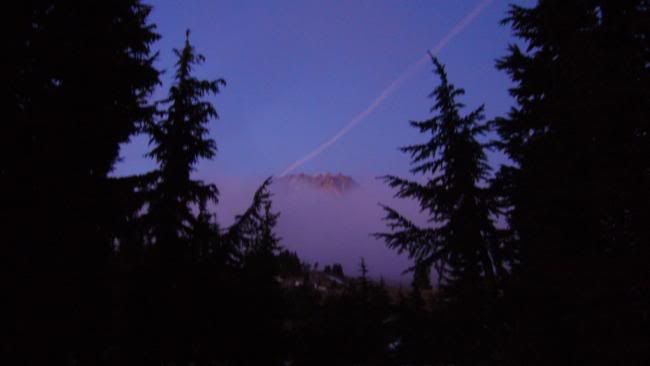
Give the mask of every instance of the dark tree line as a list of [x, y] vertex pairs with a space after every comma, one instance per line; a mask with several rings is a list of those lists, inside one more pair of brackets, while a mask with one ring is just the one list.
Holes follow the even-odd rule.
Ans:
[[[414, 272], [436, 269], [442, 290], [431, 306], [428, 332], [432, 335], [429, 351], [419, 362], [425, 364], [508, 364], [517, 365], [582, 364], [640, 364], [648, 358], [650, 339], [644, 330], [648, 325], [650, 265], [648, 223], [650, 219], [650, 108], [650, 3], [642, 0], [602, 1], [565, 1], [541, 0], [531, 8], [512, 6], [504, 24], [510, 24], [525, 48], [512, 44], [506, 56], [497, 61], [497, 68], [508, 73], [515, 84], [510, 92], [517, 102], [508, 115], [481, 125], [482, 107], [463, 117], [458, 112], [462, 106], [456, 100], [463, 92], [449, 84], [443, 67], [434, 59], [435, 70], [442, 82], [432, 94], [436, 103], [432, 109], [440, 113], [427, 121], [410, 123], [431, 138], [427, 142], [401, 149], [411, 155], [414, 165], [412, 172], [424, 174], [427, 181], [419, 183], [388, 175], [387, 182], [398, 189], [397, 196], [416, 199], [431, 218], [430, 228], [420, 228], [391, 208], [386, 207], [389, 232], [379, 235], [389, 246], [414, 258]], [[483, 149], [496, 146], [511, 160], [491, 177]], [[482, 145], [476, 137], [493, 128], [499, 139]], [[499, 230], [494, 223], [500, 216], [508, 225]]]
[[514, 315], [511, 337], [516, 340], [512, 362], [592, 364], [634, 364], [648, 355], [647, 346], [650, 338], [637, 331], [648, 325], [649, 284], [650, 204], [650, 103], [650, 3], [646, 1], [586, 1], [564, 2], [547, 0], [530, 9], [513, 7], [505, 21], [526, 44], [526, 50], [513, 46], [496, 66], [509, 74], [515, 83], [511, 92], [518, 103], [508, 115], [495, 121], [503, 150], [514, 163], [502, 169], [497, 177], [510, 229], [510, 244], [519, 255], [513, 266], [512, 295], [508, 300]]
[[427, 180], [422, 183], [393, 176], [383, 178], [393, 187], [398, 188], [397, 197], [417, 199], [422, 211], [428, 214], [432, 227], [424, 228], [418, 226], [392, 208], [384, 206], [387, 223], [392, 232], [375, 235], [385, 240], [389, 247], [408, 254], [414, 261], [414, 306], [420, 311], [424, 302], [417, 298], [432, 267], [436, 272], [440, 291], [431, 306], [435, 311], [428, 316], [434, 337], [427, 340], [414, 337], [406, 347], [416, 347], [412, 354], [417, 356], [413, 363], [447, 363], [476, 364], [494, 349], [493, 339], [490, 333], [494, 331], [491, 308], [498, 295], [498, 285], [505, 277], [509, 260], [507, 252], [501, 244], [501, 236], [494, 222], [498, 209], [492, 190], [487, 183], [490, 170], [485, 152], [486, 146], [477, 139], [487, 131], [489, 126], [483, 122], [483, 105], [466, 115], [461, 115], [462, 103], [457, 100], [465, 92], [450, 83], [444, 66], [432, 55], [435, 73], [442, 82], [430, 95], [435, 101], [432, 111], [439, 113], [427, 121], [412, 121], [410, 125], [431, 137], [426, 142], [401, 148], [403, 152], [410, 154], [414, 166], [410, 172], [424, 175]]
[[[279, 215], [272, 209], [269, 178], [255, 193], [250, 207], [229, 228], [220, 227], [211, 211], [218, 200], [217, 186], [193, 179], [192, 173], [197, 160], [214, 158], [217, 145], [208, 135], [209, 124], [218, 114], [206, 97], [219, 92], [224, 80], [200, 80], [193, 73], [204, 59], [191, 45], [188, 32], [184, 46], [176, 52], [175, 78], [164, 101], [151, 101], [152, 92], [160, 83], [152, 46], [159, 37], [147, 19], [151, 7], [132, 0], [96, 3], [57, 1], [29, 1], [10, 10], [5, 95], [10, 116], [1, 125], [2, 268], [3, 313], [0, 345], [3, 365], [60, 365], [235, 365], [300, 363], [312, 365], [317, 354], [326, 355], [333, 344], [351, 350], [365, 338], [364, 328], [380, 324], [380, 312], [362, 322], [354, 317], [362, 310], [353, 310], [346, 318], [336, 315], [342, 305], [325, 304], [326, 298], [309, 284], [296, 289], [281, 288], [280, 276], [310, 276], [296, 254], [283, 250], [274, 229]], [[118, 178], [110, 177], [121, 144], [136, 134], [148, 134], [157, 169], [147, 174]], [[366, 303], [351, 282], [345, 289], [346, 304]], [[375, 357], [371, 350], [384, 348], [363, 348], [355, 360]], [[339, 324], [356, 329], [343, 340]], [[323, 334], [319, 329], [325, 323], [331, 328]], [[344, 277], [340, 264], [335, 273]], [[336, 357], [346, 360], [345, 352]]]
[[158, 83], [159, 71], [152, 66], [155, 57], [150, 48], [159, 37], [146, 21], [150, 8], [137, 1], [120, 0], [110, 2], [58, 1], [24, 1], [7, 8], [4, 14], [7, 27], [2, 89], [7, 114], [0, 125], [0, 181], [2, 236], [2, 292], [8, 309], [2, 313], [3, 355], [14, 356], [23, 364], [71, 363], [74, 358], [90, 364], [104, 351], [99, 347], [109, 336], [107, 329], [111, 322], [110, 269], [113, 241], [123, 210], [116, 197], [122, 183], [108, 177], [118, 157], [119, 144], [125, 142], [153, 116], [154, 110], [147, 100]]
[[[483, 105], [466, 113], [461, 99], [465, 91], [452, 84], [443, 65], [433, 56], [434, 73], [441, 81], [431, 94], [433, 118], [410, 123], [426, 137], [425, 142], [401, 148], [412, 157], [414, 180], [385, 176], [400, 198], [415, 199], [431, 220], [421, 228], [389, 206], [385, 208], [389, 232], [374, 234], [413, 260], [413, 288], [399, 292], [372, 278], [363, 258], [354, 278], [338, 264], [312, 267], [284, 248], [274, 229], [280, 214], [273, 210], [270, 178], [261, 184], [250, 205], [229, 227], [221, 227], [212, 210], [218, 202], [218, 187], [192, 178], [197, 160], [214, 158], [218, 147], [207, 131], [218, 113], [207, 97], [220, 92], [225, 80], [200, 80], [193, 75], [204, 59], [192, 46], [188, 32], [183, 47], [176, 51], [175, 77], [165, 100], [151, 101], [152, 93], [160, 84], [153, 47], [159, 36], [148, 18], [151, 8], [137, 0], [102, 2], [41, 0], [7, 6], [3, 90], [6, 118], [0, 125], [0, 289], [5, 307], [0, 318], [0, 363], [10, 365], [456, 365], [643, 364], [648, 356], [650, 226], [650, 3], [645, 0], [542, 0], [530, 8], [512, 6], [506, 20], [524, 46], [512, 46], [496, 66], [511, 76], [516, 104], [507, 115], [485, 122]], [[147, 134], [157, 168], [148, 174], [117, 178], [111, 176], [121, 145], [137, 134]], [[495, 148], [509, 156], [509, 163], [496, 169], [489, 165], [486, 152]], [[324, 291], [322, 278], [337, 284]]]

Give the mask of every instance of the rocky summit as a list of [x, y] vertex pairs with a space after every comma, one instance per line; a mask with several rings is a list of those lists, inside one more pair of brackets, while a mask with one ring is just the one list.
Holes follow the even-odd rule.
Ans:
[[302, 173], [300, 174], [287, 175], [276, 179], [276, 184], [283, 188], [291, 190], [305, 188], [340, 195], [345, 194], [360, 186], [350, 177], [339, 173], [338, 174], [326, 173], [311, 175]]

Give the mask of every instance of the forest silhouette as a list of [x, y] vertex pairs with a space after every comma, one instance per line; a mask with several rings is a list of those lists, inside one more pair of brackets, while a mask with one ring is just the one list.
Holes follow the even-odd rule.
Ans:
[[[482, 105], [468, 113], [461, 101], [465, 90], [455, 86], [443, 63], [432, 55], [432, 118], [409, 123], [421, 133], [422, 141], [400, 149], [411, 158], [413, 177], [383, 176], [399, 198], [415, 200], [429, 220], [424, 227], [386, 205], [386, 232], [370, 233], [412, 260], [413, 284], [394, 293], [382, 280], [373, 280], [362, 257], [357, 268], [342, 268], [341, 264], [310, 265], [285, 248], [275, 229], [280, 212], [274, 211], [269, 177], [257, 189], [248, 208], [227, 227], [220, 225], [213, 211], [220, 195], [217, 186], [191, 177], [198, 160], [216, 158], [218, 145], [207, 132], [219, 113], [207, 97], [228, 91], [225, 79], [202, 80], [194, 72], [206, 59], [192, 46], [190, 30], [176, 54], [173, 78], [163, 101], [151, 99], [161, 81], [153, 46], [160, 37], [148, 19], [152, 8], [138, 0], [90, 1], [22, 1], [6, 8], [4, 84], [7, 117], [0, 125], [0, 191], [2, 320], [0, 350], [3, 365], [606, 365], [643, 365], [650, 360], [650, 123], [650, 3], [646, 0], [540, 0], [530, 7], [511, 6], [503, 21], [519, 39], [495, 64], [512, 79], [515, 104], [507, 115], [485, 121]], [[155, 171], [117, 178], [110, 174], [118, 160], [120, 145], [137, 135], [148, 135]], [[487, 150], [501, 151], [510, 161], [499, 168], [488, 165]]]

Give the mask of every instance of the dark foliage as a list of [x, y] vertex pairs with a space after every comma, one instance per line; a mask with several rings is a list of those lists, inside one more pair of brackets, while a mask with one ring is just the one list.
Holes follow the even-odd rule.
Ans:
[[135, 0], [118, 0], [109, 2], [59, 1], [21, 1], [3, 10], [6, 25], [2, 85], [5, 115], [0, 127], [0, 221], [2, 225], [1, 279], [4, 303], [7, 307], [2, 314], [2, 353], [19, 361], [3, 364], [96, 363], [102, 357], [110, 323], [110, 262], [114, 233], [120, 217], [128, 211], [121, 200], [113, 200], [124, 183], [108, 177], [118, 157], [119, 144], [127, 141], [154, 113], [147, 100], [158, 81], [159, 72], [151, 66], [155, 57], [149, 48], [158, 37], [153, 26], [146, 21], [151, 8]]
[[[400, 150], [411, 155], [413, 166], [412, 173], [424, 175], [426, 182], [421, 183], [392, 176], [383, 178], [393, 187], [398, 188], [397, 197], [418, 200], [422, 211], [430, 215], [431, 227], [423, 228], [417, 226], [392, 208], [384, 207], [387, 213], [386, 220], [392, 232], [375, 235], [385, 240], [388, 247], [407, 254], [414, 260], [413, 303], [416, 313], [407, 315], [407, 319], [422, 317], [417, 313], [425, 305], [420, 292], [430, 287], [428, 279], [431, 268], [436, 270], [441, 292], [435, 296], [441, 304], [432, 315], [430, 335], [434, 337], [429, 342], [413, 339], [405, 343], [417, 354], [433, 342], [450, 341], [435, 355], [420, 355], [412, 362], [442, 364], [461, 360], [469, 364], [492, 357], [491, 341], [487, 338], [488, 330], [494, 331], [495, 326], [491, 314], [482, 310], [483, 319], [476, 314], [496, 299], [498, 294], [498, 284], [506, 272], [506, 257], [493, 221], [497, 211], [491, 190], [487, 185], [490, 170], [484, 150], [485, 146], [477, 140], [489, 127], [479, 122], [483, 119], [483, 106], [465, 116], [461, 115], [462, 104], [456, 100], [465, 93], [450, 83], [443, 65], [432, 55], [435, 72], [442, 82], [429, 96], [436, 100], [432, 110], [440, 113], [423, 122], [412, 121], [410, 125], [431, 136], [425, 143], [404, 147]], [[433, 322], [433, 318], [443, 320], [460, 313], [473, 321], [456, 322], [453, 329]], [[471, 353], [462, 353], [463, 349], [473, 349]], [[457, 312], [458, 307], [466, 307], [464, 312]]]
[[318, 291], [310, 287], [301, 287], [288, 293], [291, 303], [289, 317], [290, 333], [289, 344], [290, 348], [289, 359], [296, 365], [392, 365], [395, 361], [389, 346], [394, 337], [390, 323], [390, 317], [394, 310], [389, 297], [383, 284], [372, 281], [367, 277], [367, 269], [364, 264], [365, 270], [360, 271], [361, 276], [348, 282], [342, 292], [335, 294], [326, 294], [323, 298]]
[[647, 355], [648, 336], [637, 332], [647, 325], [649, 243], [648, 216], [650, 209], [650, 106], [650, 4], [646, 1], [561, 1], [545, 0], [530, 8], [513, 6], [505, 23], [511, 24], [517, 36], [525, 42], [526, 49], [511, 45], [508, 55], [498, 62], [498, 67], [508, 73], [516, 84], [511, 92], [518, 103], [507, 116], [495, 122], [502, 139], [502, 148], [515, 164], [503, 168], [497, 181], [508, 215], [512, 245], [518, 253], [512, 296], [513, 332], [510, 347], [513, 364], [631, 364]]
[[388, 246], [400, 252], [406, 252], [416, 262], [413, 268], [418, 274], [427, 273], [432, 266], [437, 272], [440, 283], [451, 292], [483, 282], [494, 286], [496, 272], [503, 272], [504, 263], [498, 245], [496, 230], [493, 223], [493, 216], [496, 212], [489, 189], [482, 187], [487, 180], [489, 171], [483, 145], [476, 139], [485, 132], [487, 126], [479, 123], [483, 116], [483, 106], [464, 116], [459, 115], [463, 105], [455, 100], [465, 92], [449, 83], [444, 67], [432, 56], [436, 74], [441, 78], [441, 83], [430, 96], [436, 100], [432, 111], [439, 111], [438, 115], [421, 122], [414, 121], [410, 124], [423, 133], [431, 134], [429, 140], [424, 143], [400, 148], [404, 152], [410, 154], [414, 167], [411, 172], [425, 176], [426, 182], [420, 183], [393, 176], [383, 178], [393, 187], [398, 188], [397, 197], [414, 199], [418, 201], [422, 210], [429, 214], [432, 227], [420, 228], [393, 209], [384, 206], [387, 213], [386, 220], [393, 232], [375, 235], [385, 240]]
[[[153, 187], [149, 193], [148, 212], [145, 219], [151, 226], [151, 232], [147, 240], [158, 249], [165, 260], [176, 261], [186, 259], [188, 255], [198, 255], [195, 248], [184, 247], [191, 243], [199, 222], [209, 220], [206, 211], [208, 202], [216, 202], [218, 193], [216, 186], [192, 179], [191, 174], [197, 161], [202, 158], [212, 159], [217, 151], [215, 141], [208, 137], [207, 123], [218, 116], [212, 104], [204, 100], [209, 94], [219, 93], [219, 85], [225, 85], [225, 81], [221, 79], [211, 81], [198, 79], [191, 75], [193, 66], [204, 61], [204, 57], [196, 53], [189, 41], [189, 31], [187, 31], [185, 45], [181, 50], [173, 50], [178, 58], [176, 65], [175, 82], [169, 91], [169, 96], [162, 103], [168, 106], [160, 121], [150, 124], [147, 131], [151, 137], [150, 141], [154, 146], [149, 155], [159, 163], [159, 169], [151, 174], [156, 178]], [[192, 210], [199, 210], [198, 217]]]
[[277, 257], [279, 274], [289, 277], [294, 276], [298, 276], [302, 274], [303, 270], [302, 263], [296, 252], [293, 252], [285, 249], [280, 251]]
[[[416, 199], [431, 221], [421, 228], [389, 207], [385, 207], [390, 232], [375, 235], [414, 260], [412, 289], [406, 293], [373, 279], [363, 258], [356, 278], [346, 277], [340, 264], [320, 266], [302, 262], [296, 253], [283, 249], [275, 228], [280, 214], [273, 211], [269, 177], [254, 194], [250, 207], [229, 227], [221, 227], [212, 212], [219, 196], [216, 186], [192, 178], [197, 160], [214, 158], [217, 144], [208, 135], [208, 124], [219, 116], [207, 97], [218, 92], [225, 81], [196, 79], [193, 69], [204, 61], [187, 39], [178, 56], [173, 84], [163, 102], [148, 102], [159, 80], [151, 47], [159, 37], [147, 19], [151, 8], [136, 0], [100, 1], [23, 1], [6, 7], [3, 93], [7, 107], [0, 128], [0, 221], [1, 225], [0, 286], [4, 306], [0, 320], [0, 362], [4, 365], [469, 365], [643, 364], [648, 360], [650, 285], [650, 159], [650, 3], [646, 0], [541, 0], [531, 8], [512, 6], [507, 20], [526, 48], [512, 46], [496, 66], [511, 75], [516, 105], [507, 116], [483, 124], [483, 106], [462, 116], [463, 105], [456, 100], [465, 93], [449, 82], [444, 67], [432, 57], [440, 85], [432, 92], [434, 118], [410, 124], [428, 137], [426, 142], [401, 149], [410, 155], [418, 182], [391, 176], [384, 177], [401, 198]], [[140, 176], [110, 177], [122, 143], [139, 132], [149, 134], [157, 170]], [[495, 145], [512, 159], [493, 178], [484, 152]], [[501, 140], [484, 144], [482, 135], [494, 126]], [[505, 216], [507, 229], [495, 228], [497, 215]], [[439, 283], [430, 283], [433, 269]]]

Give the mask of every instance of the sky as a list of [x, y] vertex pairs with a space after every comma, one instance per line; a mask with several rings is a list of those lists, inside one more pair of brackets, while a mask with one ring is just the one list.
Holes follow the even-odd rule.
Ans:
[[[191, 42], [207, 61], [195, 69], [199, 77], [211, 79], [224, 78], [227, 84], [218, 95], [210, 97], [221, 118], [210, 123], [210, 133], [217, 143], [218, 151], [215, 160], [199, 162], [195, 173], [196, 177], [216, 183], [222, 190], [222, 200], [228, 208], [221, 216], [231, 216], [247, 204], [232, 197], [247, 197], [266, 176], [283, 174], [293, 167], [292, 173], [340, 172], [361, 181], [371, 182], [373, 177], [389, 174], [409, 177], [409, 157], [398, 151], [399, 147], [424, 141], [422, 136], [407, 124], [409, 120], [423, 120], [430, 117], [433, 101], [427, 97], [438, 83], [430, 62], [421, 62], [427, 51], [435, 49], [452, 31], [457, 30], [437, 55], [446, 66], [451, 82], [467, 91], [462, 100], [471, 110], [485, 103], [487, 118], [504, 115], [514, 103], [508, 93], [511, 83], [506, 74], [495, 69], [495, 61], [506, 54], [508, 45], [515, 42], [509, 27], [500, 25], [510, 2], [529, 7], [533, 1], [477, 0], [235, 0], [229, 1], [205, 0], [150, 0], [153, 9], [150, 19], [162, 37], [153, 47], [160, 53], [156, 66], [164, 71], [162, 83], [152, 99], [162, 99], [170, 85], [175, 60], [171, 49], [182, 47], [186, 28], [191, 30]], [[145, 172], [156, 166], [143, 155], [149, 150], [146, 137], [135, 137], [123, 147], [114, 174], [119, 176]], [[494, 167], [505, 161], [497, 154], [489, 154]], [[474, 11], [476, 17], [462, 23]], [[338, 133], [335, 143], [327, 144]], [[401, 82], [387, 90], [397, 80]]]
[[[197, 68], [197, 75], [207, 78], [224, 78], [228, 84], [221, 93], [210, 98], [221, 117], [211, 124], [211, 134], [218, 144], [219, 152], [216, 160], [200, 162], [197, 171], [202, 177], [261, 177], [280, 174], [295, 161], [308, 154], [339, 131], [378, 97], [386, 88], [439, 42], [456, 24], [479, 4], [481, 0], [319, 1], [305, 0], [269, 1], [162, 0], [148, 2], [154, 7], [150, 18], [163, 38], [153, 46], [160, 54], [156, 67], [165, 70], [163, 85], [153, 97], [162, 98], [170, 84], [175, 60], [171, 49], [182, 47], [185, 30], [190, 29], [192, 42], [207, 61]], [[341, 171], [346, 174], [371, 176], [389, 173], [406, 174], [409, 159], [396, 149], [422, 139], [406, 122], [428, 118], [432, 102], [427, 96], [437, 84], [429, 62], [423, 64], [369, 115], [337, 143], [296, 171], [309, 173]], [[494, 68], [495, 60], [504, 55], [508, 44], [514, 42], [509, 27], [499, 25], [507, 10], [507, 1], [495, 0], [437, 55], [446, 64], [451, 81], [468, 92], [463, 101], [470, 109], [485, 103], [487, 117], [504, 114], [513, 103], [508, 94], [509, 78]], [[142, 156], [148, 149], [146, 138], [135, 138], [122, 151], [123, 162], [116, 167], [116, 174], [121, 175], [150, 170], [154, 164]]]

